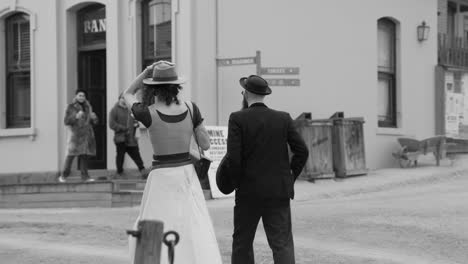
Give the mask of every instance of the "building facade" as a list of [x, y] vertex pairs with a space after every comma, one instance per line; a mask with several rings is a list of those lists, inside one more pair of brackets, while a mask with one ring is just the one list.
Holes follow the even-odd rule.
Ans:
[[436, 69], [436, 96], [440, 99], [436, 101], [436, 128], [438, 134], [444, 134], [452, 137], [465, 139], [468, 138], [468, 1], [464, 0], [438, 0], [438, 65]]
[[[434, 68], [437, 64], [437, 34], [429, 34], [428, 40], [418, 41], [416, 28], [424, 21], [435, 33], [438, 22], [438, 0], [283, 1], [155, 0], [0, 0], [0, 128], [0, 174], [47, 172], [59, 172], [63, 165], [66, 146], [66, 131], [63, 121], [65, 107], [72, 99], [77, 88], [88, 90], [90, 101], [101, 122], [95, 129], [98, 151], [91, 163], [92, 169], [115, 169], [115, 147], [112, 140], [113, 133], [107, 126], [107, 115], [120, 94], [145, 66], [158, 59], [170, 60], [177, 64], [179, 72], [189, 80], [181, 95], [196, 102], [202, 110], [207, 125], [226, 125], [230, 112], [240, 109], [241, 101], [239, 78], [251, 74], [259, 74], [270, 81], [274, 93], [266, 100], [270, 107], [290, 112], [293, 118], [304, 112], [311, 112], [313, 118], [327, 118], [335, 112], [342, 111], [349, 117], [363, 117], [367, 164], [370, 169], [396, 166], [391, 154], [397, 147], [396, 138], [400, 136], [429, 137], [436, 133], [436, 108]], [[150, 165], [151, 147], [143, 128], [140, 145], [146, 164]]]

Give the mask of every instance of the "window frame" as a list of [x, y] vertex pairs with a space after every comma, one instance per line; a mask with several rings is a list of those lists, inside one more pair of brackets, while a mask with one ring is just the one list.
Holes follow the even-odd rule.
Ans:
[[[29, 15], [21, 12], [17, 12], [5, 18], [5, 48], [6, 60], [5, 73], [6, 79], [4, 83], [5, 84], [6, 94], [5, 110], [6, 114], [5, 125], [5, 129], [30, 128], [31, 126], [31, 110], [29, 105], [29, 115], [25, 116], [29, 120], [20, 120], [16, 114], [15, 116], [15, 104], [12, 102], [15, 98], [15, 90], [19, 88], [14, 85], [15, 81], [26, 77], [28, 85], [27, 89], [29, 92], [29, 102], [31, 99], [31, 60], [30, 55], [31, 49], [30, 40], [31, 42], [30, 19]], [[25, 24], [27, 24], [29, 44], [29, 60], [25, 63], [21, 63], [22, 48], [21, 45], [22, 36], [20, 35], [16, 36], [12, 30], [18, 28], [19, 33], [23, 34], [21, 27]], [[19, 39], [18, 59], [18, 63], [15, 63], [15, 42], [16, 37]]]
[[[399, 104], [398, 103], [398, 94], [397, 83], [398, 61], [397, 56], [398, 52], [397, 33], [397, 23], [391, 19], [385, 17], [378, 19], [377, 24], [377, 31], [379, 32], [382, 28], [386, 28], [391, 34], [391, 42], [389, 46], [392, 49], [389, 51], [391, 58], [391, 67], [381, 67], [378, 60], [377, 67], [377, 81], [384, 80], [389, 82], [388, 93], [388, 103], [390, 110], [388, 114], [388, 119], [384, 120], [380, 120], [380, 116], [377, 114], [377, 124], [379, 128], [398, 128], [399, 124], [398, 115], [397, 117]], [[377, 47], [377, 51], [379, 52], [379, 47]], [[376, 43], [379, 43], [378, 38]], [[377, 38], [380, 37], [378, 33]]]
[[0, 63], [0, 137], [30, 137], [31, 141], [35, 139], [36, 134], [35, 123], [36, 125], [35, 112], [35, 65], [35, 54], [34, 50], [35, 44], [35, 33], [37, 25], [36, 20], [36, 14], [22, 7], [16, 6], [16, 8], [6, 9], [0, 12], [0, 55], [3, 55], [6, 59], [6, 37], [6, 25], [7, 19], [19, 13], [27, 15], [29, 19], [30, 49], [30, 58], [29, 65], [30, 83], [29, 87], [30, 93], [30, 123], [28, 127], [18, 128], [7, 128], [7, 113], [6, 98], [7, 90], [6, 86], [7, 78], [7, 64], [6, 60]]

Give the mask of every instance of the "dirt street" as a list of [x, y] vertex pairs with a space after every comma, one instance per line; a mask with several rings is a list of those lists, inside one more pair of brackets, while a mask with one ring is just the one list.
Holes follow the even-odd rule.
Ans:
[[[464, 264], [468, 262], [468, 173], [458, 173], [420, 177], [416, 180], [411, 180], [416, 169], [409, 169], [405, 175], [394, 176], [394, 181], [382, 187], [376, 183], [390, 180], [391, 175], [358, 177], [338, 182], [332, 181], [322, 181], [314, 184], [298, 182], [298, 198], [292, 206], [297, 263], [345, 264]], [[31, 264], [44, 263], [51, 264], [77, 263], [121, 264], [128, 263], [125, 230], [131, 226], [138, 209], [134, 208], [108, 209], [93, 208], [83, 209], [0, 210], [0, 264]], [[232, 225], [232, 199], [222, 199], [208, 202], [225, 264], [229, 262]], [[271, 254], [261, 224], [256, 237], [255, 251], [257, 263], [272, 263]]]

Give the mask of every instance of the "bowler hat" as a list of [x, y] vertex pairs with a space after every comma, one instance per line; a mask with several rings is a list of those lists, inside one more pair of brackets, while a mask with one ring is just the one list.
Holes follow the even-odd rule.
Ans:
[[267, 95], [271, 94], [272, 90], [271, 89], [268, 85], [267, 81], [261, 77], [256, 75], [251, 75], [248, 77], [244, 77], [239, 80], [241, 86], [248, 91], [259, 95]]
[[175, 69], [175, 64], [167, 61], [157, 61], [153, 66], [153, 71], [152, 76], [153, 77], [144, 79], [142, 83], [150, 85], [167, 84], [181, 84], [185, 82], [186, 81], [182, 78], [178, 77], [177, 73]]

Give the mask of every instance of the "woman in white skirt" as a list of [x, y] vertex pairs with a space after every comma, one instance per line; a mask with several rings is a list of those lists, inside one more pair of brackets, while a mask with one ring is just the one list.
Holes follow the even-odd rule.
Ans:
[[[135, 118], [148, 128], [149, 137], [153, 148], [153, 169], [149, 174], [143, 195], [139, 215], [134, 225], [135, 229], [139, 220], [159, 220], [163, 222], [165, 231], [173, 230], [180, 234], [180, 240], [175, 249], [175, 264], [221, 264], [222, 260], [211, 221], [198, 178], [189, 156], [190, 142], [192, 135], [196, 136], [201, 149], [206, 150], [210, 146], [208, 134], [203, 124], [203, 119], [197, 106], [192, 103], [179, 100], [178, 93], [184, 80], [178, 77], [173, 62], [159, 61], [145, 69], [132, 83], [129, 88], [125, 90], [123, 95]], [[143, 82], [146, 92], [151, 92], [151, 98], [155, 102], [143, 104], [137, 101], [135, 94]], [[133, 263], [136, 242], [133, 237], [129, 237], [130, 256]], [[161, 263], [168, 263], [167, 249], [162, 245]]]

